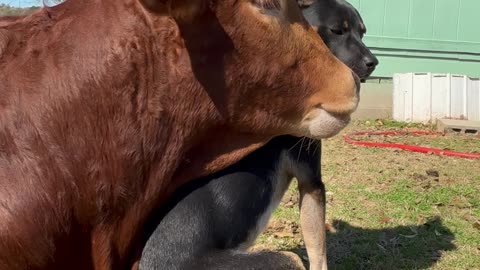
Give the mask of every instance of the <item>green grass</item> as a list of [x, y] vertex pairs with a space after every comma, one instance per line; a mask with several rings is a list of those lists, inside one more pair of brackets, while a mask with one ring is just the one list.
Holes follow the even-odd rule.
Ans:
[[422, 129], [427, 129], [434, 130], [436, 126], [436, 125], [428, 123], [429, 124], [413, 123], [399, 122], [389, 119], [377, 119], [375, 120], [367, 120], [363, 121], [364, 128], [365, 127], [378, 127], [384, 129], [411, 129], [415, 128]]
[[[327, 240], [329, 269], [480, 269], [480, 229], [475, 224], [480, 221], [480, 161], [442, 157], [382, 149], [355, 147], [345, 144], [340, 136], [324, 141], [322, 165], [323, 177], [327, 190], [327, 222], [335, 230], [329, 231]], [[298, 205], [292, 206], [290, 202], [288, 207], [281, 207], [274, 213], [272, 224], [258, 241], [259, 246], [279, 250], [292, 250], [307, 258], [299, 230], [292, 233], [289, 229], [293, 224], [298, 224]], [[369, 121], [354, 123], [346, 132], [366, 130], [414, 129], [431, 130], [432, 126], [419, 125], [414, 127], [405, 123]], [[450, 147], [461, 149], [468, 139], [472, 151], [480, 151], [480, 138], [451, 136], [442, 138]], [[299, 193], [293, 184], [286, 195], [288, 201]], [[403, 142], [413, 144], [418, 142], [418, 138], [402, 138]], [[439, 177], [429, 176], [426, 171], [438, 171]]]

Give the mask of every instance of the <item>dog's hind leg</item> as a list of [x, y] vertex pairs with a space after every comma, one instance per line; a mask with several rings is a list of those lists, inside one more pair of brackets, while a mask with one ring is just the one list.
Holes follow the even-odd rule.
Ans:
[[279, 252], [267, 251], [247, 253], [243, 253], [227, 250], [211, 253], [196, 260], [191, 262], [188, 266], [181, 268], [187, 270], [193, 269], [198, 270], [306, 270], [300, 258], [295, 254], [291, 252]]

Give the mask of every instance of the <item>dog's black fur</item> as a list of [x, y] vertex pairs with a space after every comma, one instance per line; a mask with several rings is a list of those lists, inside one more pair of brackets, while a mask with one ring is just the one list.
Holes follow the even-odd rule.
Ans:
[[317, 0], [307, 7], [303, 8], [303, 13], [308, 22], [314, 27], [325, 43], [335, 56], [350, 67], [363, 81], [375, 70], [375, 68], [378, 64], [378, 60], [365, 45], [362, 40], [363, 37], [366, 32], [366, 28], [360, 15], [356, 9], [348, 3], [343, 0]]
[[[189, 261], [193, 258], [199, 258], [210, 251], [219, 250], [243, 250], [249, 246], [263, 230], [266, 223], [261, 225], [256, 229], [261, 218], [270, 206], [274, 210], [277, 205], [272, 206], [272, 196], [278, 186], [275, 175], [283, 152], [289, 151], [288, 155], [295, 155], [295, 162], [306, 164], [314, 163], [313, 170], [319, 170], [319, 148], [311, 145], [309, 150], [306, 144], [300, 144], [298, 138], [290, 136], [283, 136], [272, 139], [269, 143], [238, 163], [216, 174], [194, 181], [180, 189], [159, 216], [163, 217], [155, 231], [148, 241], [142, 255], [140, 269], [193, 269], [185, 266], [196, 263]], [[320, 178], [315, 178], [316, 182], [321, 185]], [[312, 175], [320, 175], [318, 171]]]
[[[320, 176], [320, 142], [311, 143], [292, 136], [282, 136], [276, 138], [238, 163], [222, 171], [199, 180], [193, 181], [178, 192], [159, 216], [161, 219], [145, 246], [140, 264], [140, 269], [225, 269], [220, 265], [214, 267], [208, 257], [219, 250], [228, 251], [245, 250], [264, 229], [272, 211], [277, 207], [280, 200], [292, 178], [296, 177], [299, 181], [309, 181], [324, 192], [324, 188]], [[336, 56], [350, 67], [363, 79], [367, 78], [374, 70], [378, 62], [361, 40], [366, 30], [361, 17], [354, 8], [343, 0], [318, 0], [303, 8], [304, 15]]]

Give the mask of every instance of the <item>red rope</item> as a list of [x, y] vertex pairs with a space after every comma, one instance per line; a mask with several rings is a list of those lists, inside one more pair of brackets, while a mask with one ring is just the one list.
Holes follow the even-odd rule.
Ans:
[[347, 134], [344, 138], [345, 142], [354, 145], [362, 146], [366, 147], [385, 148], [391, 148], [420, 153], [441, 155], [446, 156], [462, 158], [475, 159], [480, 159], [480, 154], [475, 154], [459, 152], [442, 150], [433, 148], [421, 147], [401, 144], [389, 143], [380, 143], [360, 141], [355, 140], [350, 137], [353, 136], [369, 135], [380, 136], [386, 136], [409, 135], [411, 134], [416, 135], [430, 136], [435, 135], [443, 135], [440, 133], [419, 131], [415, 131], [407, 132], [399, 131], [371, 132], [366, 131], [362, 132], [358, 132]]

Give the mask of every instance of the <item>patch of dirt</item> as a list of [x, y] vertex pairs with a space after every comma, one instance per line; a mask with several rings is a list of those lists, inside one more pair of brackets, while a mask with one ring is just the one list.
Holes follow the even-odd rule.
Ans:
[[271, 235], [276, 238], [301, 238], [301, 234], [299, 226], [297, 222], [295, 221], [286, 220], [272, 219], [269, 224], [265, 232], [266, 235]]
[[299, 196], [298, 194], [288, 193], [282, 198], [281, 205], [284, 207], [289, 208], [298, 207], [299, 200]]
[[438, 178], [440, 177], [438, 176], [440, 176], [438, 171], [433, 169], [430, 169], [426, 171], [426, 174], [431, 177]]

